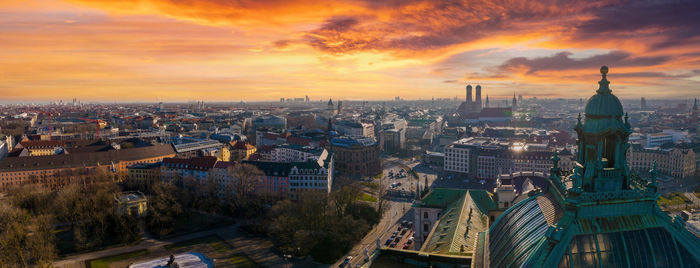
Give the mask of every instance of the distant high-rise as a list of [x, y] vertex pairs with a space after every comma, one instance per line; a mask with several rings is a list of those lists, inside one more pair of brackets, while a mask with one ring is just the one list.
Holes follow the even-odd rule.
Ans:
[[641, 97], [640, 104], [640, 109], [642, 110], [646, 110], [647, 108], [647, 102], [645, 98], [643, 97]]
[[519, 94], [518, 97], [518, 103], [522, 104], [523, 98], [522, 94]]
[[342, 111], [342, 101], [338, 101], [337, 112], [339, 115]]
[[516, 94], [514, 93], [512, 100], [512, 107], [513, 109], [517, 108], [517, 103]]
[[694, 100], [694, 103], [691, 114], [692, 119], [691, 122], [693, 121], [697, 123], [700, 118], [700, 108], [698, 105], [698, 101], [696, 97]]
[[309, 101], [309, 97], [307, 94], [305, 97], [305, 102], [309, 102], [310, 100]]
[[489, 106], [489, 98], [487, 93], [485, 101], [485, 107], [488, 108]]
[[280, 103], [284, 103], [285, 102], [285, 98], [280, 98]]

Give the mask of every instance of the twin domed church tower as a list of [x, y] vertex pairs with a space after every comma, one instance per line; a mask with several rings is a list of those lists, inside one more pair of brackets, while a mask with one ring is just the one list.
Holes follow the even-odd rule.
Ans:
[[700, 239], [685, 229], [683, 220], [678, 216], [672, 218], [660, 209], [657, 203], [658, 196], [655, 169], [651, 170], [644, 178], [630, 173], [626, 161], [626, 155], [631, 128], [618, 97], [612, 94], [607, 78], [608, 68], [604, 66], [600, 69], [602, 76], [596, 94], [589, 99], [585, 109], [585, 119], [580, 116], [574, 128], [578, 135], [578, 155], [574, 172], [570, 177], [562, 177], [558, 165], [558, 158], [555, 152], [551, 174], [547, 180], [548, 186], [544, 191], [532, 194], [526, 199], [512, 206], [497, 218], [485, 235], [483, 256], [479, 252], [473, 259], [477, 267], [700, 267]]

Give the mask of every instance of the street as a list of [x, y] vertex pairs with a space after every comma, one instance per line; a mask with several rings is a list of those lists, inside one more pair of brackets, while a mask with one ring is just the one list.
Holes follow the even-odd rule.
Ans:
[[[377, 248], [377, 239], [382, 246], [396, 228], [402, 220], [413, 221], [413, 217], [411, 208], [413, 199], [391, 198], [387, 202], [387, 208], [380, 221], [363, 239], [356, 244], [350, 252], [330, 267], [339, 267], [347, 256], [352, 256], [349, 267], [356, 267], [365, 263], [366, 258], [365, 253], [372, 254]], [[389, 179], [389, 172], [398, 173], [399, 169], [406, 167], [410, 168], [414, 168], [418, 166], [419, 162], [412, 162], [406, 161], [396, 158], [386, 158], [384, 163], [382, 179], [374, 180], [382, 185], [385, 189], [389, 189], [392, 183], [401, 182], [402, 185], [396, 188], [404, 188], [405, 191], [415, 192], [419, 180], [421, 185], [424, 185], [426, 177], [429, 185], [433, 183], [437, 177], [435, 173], [427, 169], [419, 168], [415, 170], [418, 176], [418, 181], [408, 174], [409, 170], [404, 171], [408, 175], [404, 178]]]

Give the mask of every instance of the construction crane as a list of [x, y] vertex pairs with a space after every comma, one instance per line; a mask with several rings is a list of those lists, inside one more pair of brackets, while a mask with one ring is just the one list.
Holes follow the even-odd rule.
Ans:
[[100, 139], [100, 120], [85, 118], [78, 118], [81, 120], [88, 122], [95, 123], [96, 125], [96, 134], [98, 139]]

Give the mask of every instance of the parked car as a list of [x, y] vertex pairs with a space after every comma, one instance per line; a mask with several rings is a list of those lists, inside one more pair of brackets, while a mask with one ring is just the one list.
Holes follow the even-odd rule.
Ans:
[[407, 222], [409, 221], [405, 220], [400, 223], [400, 224], [402, 227], [407, 225], [409, 223]]
[[398, 236], [394, 239], [394, 242], [397, 243], [401, 240], [402, 236], [400, 235]]
[[413, 222], [411, 221], [409, 221], [406, 226], [406, 228], [410, 228], [408, 229], [412, 228], [413, 224]]
[[410, 244], [403, 244], [405, 245], [401, 248], [405, 249], [408, 249], [410, 246]]
[[396, 243], [392, 243], [392, 245], [391, 243], [389, 247], [394, 248], [395, 248], [397, 244]]
[[405, 233], [409, 230], [406, 228], [405, 228], [401, 231], [401, 235], [407, 234]]
[[349, 265], [351, 260], [352, 260], [352, 256], [347, 256], [343, 262], [341, 263], [339, 267], [345, 267]]
[[391, 237], [392, 238], [394, 238], [398, 235], [399, 231], [399, 230], [395, 231], [394, 231]]
[[411, 239], [410, 239], [405, 243], [408, 245], [412, 244], [413, 240], [412, 238], [413, 238], [412, 236]]
[[389, 246], [393, 241], [393, 240], [394, 239], [390, 238], [386, 240], [388, 241], [385, 242], [385, 246]]

